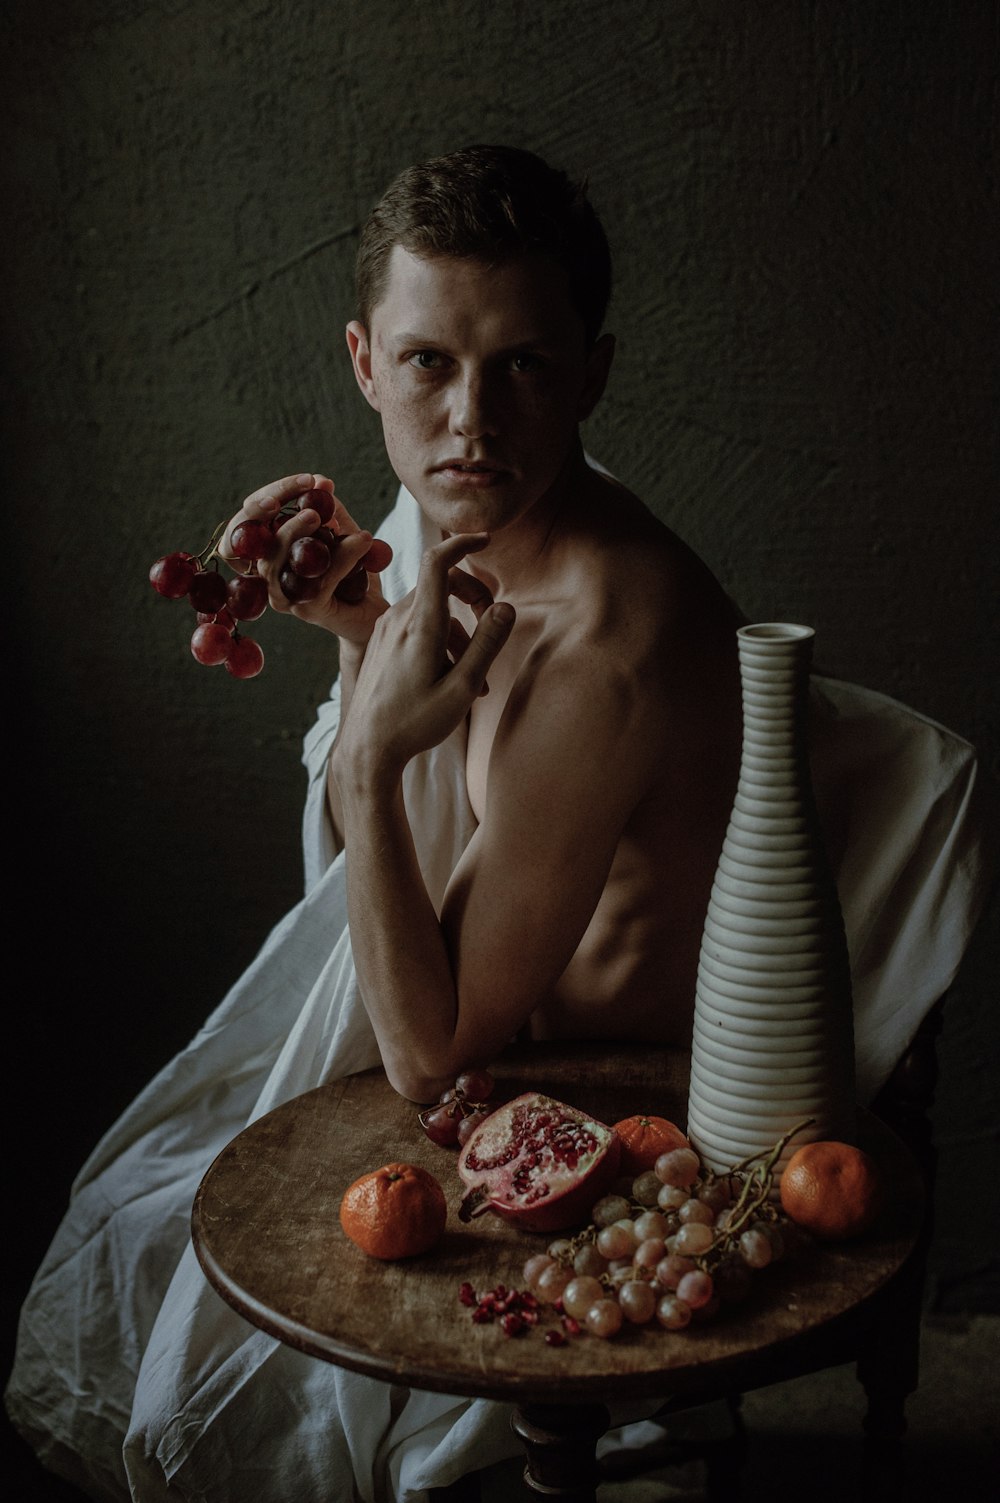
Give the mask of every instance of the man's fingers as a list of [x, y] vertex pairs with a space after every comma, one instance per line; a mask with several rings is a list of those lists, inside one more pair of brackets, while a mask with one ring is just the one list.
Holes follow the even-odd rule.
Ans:
[[436, 612], [446, 601], [449, 590], [449, 576], [451, 571], [468, 553], [478, 551], [488, 545], [490, 535], [484, 534], [456, 534], [426, 550], [422, 557], [416, 590], [416, 599], [418, 606], [423, 600], [429, 609]]
[[[316, 514], [308, 510], [289, 519], [277, 534], [279, 549], [269, 560], [258, 561], [258, 571], [267, 582], [271, 607], [279, 611], [288, 611], [292, 606], [281, 585], [281, 575], [288, 563], [288, 555], [292, 545], [298, 538], [308, 536], [317, 531], [319, 524]], [[352, 573], [374, 542], [369, 532], [357, 532], [348, 536], [344, 535], [331, 552], [331, 564], [326, 574], [322, 576], [322, 589], [315, 598], [327, 600]], [[365, 587], [358, 593], [362, 596], [367, 592], [367, 576], [362, 576]]]
[[465, 694], [472, 698], [482, 691], [488, 670], [508, 639], [516, 618], [514, 608], [507, 602], [501, 602], [493, 605], [483, 613], [469, 642], [448, 678], [463, 683]]
[[[452, 617], [449, 622], [449, 629], [447, 650], [453, 664], [457, 664], [461, 659], [470, 644], [471, 638], [465, 628], [456, 618]], [[489, 691], [488, 681], [484, 678], [478, 690], [478, 696], [483, 698]]]
[[449, 622], [447, 645], [447, 651], [453, 663], [458, 663], [468, 647], [471, 640], [469, 634], [461, 623], [456, 618], [450, 617]]
[[289, 603], [280, 587], [279, 576], [287, 561], [290, 548], [298, 538], [308, 536], [320, 526], [315, 512], [308, 511], [291, 516], [275, 534], [274, 551], [269, 557], [257, 561], [257, 572], [268, 583], [269, 599], [272, 609], [287, 610]]
[[311, 473], [300, 473], [279, 480], [261, 488], [246, 498], [241, 509], [246, 519], [263, 520], [273, 517], [283, 506], [305, 492], [315, 488], [332, 488], [326, 485], [317, 487], [314, 482], [325, 477], [318, 477]]
[[454, 566], [448, 573], [448, 585], [449, 593], [471, 607], [478, 619], [493, 602], [493, 594], [484, 583], [466, 571]]
[[343, 534], [357, 533], [362, 530], [339, 497], [334, 496], [335, 507], [333, 520], [330, 525], [337, 531]]
[[234, 530], [242, 522], [271, 522], [284, 505], [303, 493], [322, 484], [322, 488], [332, 488], [332, 483], [310, 473], [301, 472], [294, 476], [289, 476], [259, 489], [246, 498], [240, 509], [229, 521], [218, 546], [219, 555], [239, 573], [251, 572], [248, 562], [232, 558], [230, 539]]

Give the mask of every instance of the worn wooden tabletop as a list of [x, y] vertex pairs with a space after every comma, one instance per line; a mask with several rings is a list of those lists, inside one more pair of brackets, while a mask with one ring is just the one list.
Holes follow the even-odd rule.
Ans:
[[[325, 1085], [280, 1107], [247, 1128], [218, 1156], [201, 1185], [193, 1211], [193, 1238], [203, 1269], [219, 1293], [249, 1321], [305, 1352], [380, 1379], [453, 1394], [540, 1403], [621, 1400], [659, 1394], [683, 1401], [731, 1379], [734, 1389], [768, 1381], [766, 1353], [789, 1357], [819, 1334], [835, 1342], [839, 1325], [873, 1304], [914, 1247], [922, 1214], [922, 1188], [913, 1161], [897, 1139], [872, 1117], [863, 1117], [862, 1142], [881, 1162], [891, 1189], [877, 1226], [860, 1243], [814, 1247], [757, 1275], [749, 1301], [698, 1327], [672, 1334], [656, 1326], [627, 1329], [610, 1342], [583, 1335], [563, 1347], [549, 1347], [539, 1326], [523, 1337], [506, 1338], [497, 1324], [475, 1325], [457, 1295], [466, 1279], [480, 1292], [499, 1283], [521, 1288], [524, 1259], [551, 1239], [520, 1233], [490, 1214], [464, 1226], [456, 1214], [463, 1187], [456, 1174], [456, 1152], [432, 1145], [418, 1125], [415, 1108], [395, 1094], [379, 1069]], [[537, 1088], [612, 1123], [636, 1111], [654, 1112], [684, 1123], [688, 1057], [647, 1046], [535, 1044], [515, 1051], [494, 1067], [498, 1101]], [[341, 1231], [338, 1211], [343, 1191], [358, 1176], [393, 1160], [420, 1164], [440, 1179], [450, 1205], [446, 1234], [432, 1254], [390, 1264], [366, 1257]]]

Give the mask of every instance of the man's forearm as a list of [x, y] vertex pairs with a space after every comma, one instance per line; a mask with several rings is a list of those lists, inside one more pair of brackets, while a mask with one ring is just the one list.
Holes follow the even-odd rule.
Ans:
[[[331, 761], [347, 855], [347, 898], [352, 947], [362, 997], [374, 1029], [388, 1077], [398, 1092], [415, 1100], [430, 1101], [465, 1068], [493, 1055], [504, 1036], [505, 1022], [480, 1015], [481, 985], [463, 991], [460, 942], [461, 904], [453, 901], [447, 934], [428, 895], [414, 847], [402, 793], [403, 770], [413, 758], [442, 743], [462, 724], [482, 692], [487, 672], [507, 640], [515, 618], [510, 605], [493, 603], [489, 592], [457, 567], [467, 554], [480, 551], [489, 543], [486, 533], [447, 537], [424, 552], [415, 590], [382, 615], [365, 649], [364, 670], [349, 687], [352, 696]], [[453, 634], [449, 603], [452, 595], [478, 604], [477, 625], [457, 656], [449, 652]]]
[[360, 785], [341, 789], [347, 847], [347, 896], [352, 948], [361, 994], [373, 1026], [389, 1081], [403, 1096], [423, 1103], [434, 1099], [471, 1060], [458, 1056], [456, 1030], [458, 1004], [451, 962], [438, 917], [426, 891], [405, 812], [400, 778], [387, 776], [378, 787], [377, 774]]
[[327, 778], [327, 799], [329, 814], [339, 848], [343, 849], [345, 844], [344, 815], [340, 792], [332, 768], [332, 755], [341, 740], [366, 648], [341, 639], [339, 647], [340, 707], [340, 720], [328, 763]]

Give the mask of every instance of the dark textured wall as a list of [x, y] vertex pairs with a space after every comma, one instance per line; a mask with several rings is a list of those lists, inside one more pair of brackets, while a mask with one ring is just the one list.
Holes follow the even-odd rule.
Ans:
[[[325, 469], [365, 523], [375, 523], [394, 493], [375, 418], [355, 392], [343, 345], [358, 222], [387, 180], [408, 161], [478, 139], [525, 145], [588, 177], [616, 251], [618, 362], [608, 397], [588, 428], [587, 444], [702, 553], [751, 615], [814, 623], [820, 660], [834, 671], [895, 695], [973, 739], [989, 761], [996, 616], [994, 289], [996, 5], [928, 6], [861, 0], [841, 4], [415, 0], [102, 0], [60, 5], [5, 5], [4, 322], [9, 397], [4, 432], [10, 742], [20, 755], [7, 794], [23, 835], [12, 847], [27, 952], [16, 1003], [20, 1130], [42, 1172], [25, 1258], [39, 1254], [81, 1155], [156, 1067], [185, 1042], [299, 891], [300, 738], [336, 669], [333, 641], [285, 619], [264, 622], [265, 675], [246, 685], [193, 665], [187, 608], [154, 598], [145, 575], [157, 553], [197, 545], [250, 488], [300, 467]], [[943, 1172], [934, 1297], [943, 1309], [995, 1308], [988, 1185], [995, 1183], [995, 925], [983, 929], [947, 1020], [936, 1127]]]

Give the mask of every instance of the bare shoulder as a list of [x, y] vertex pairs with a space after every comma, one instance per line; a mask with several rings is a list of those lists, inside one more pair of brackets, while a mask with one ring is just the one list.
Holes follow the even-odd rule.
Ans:
[[714, 642], [716, 632], [733, 630], [740, 620], [736, 608], [706, 564], [630, 490], [600, 475], [593, 475], [591, 494], [581, 512], [580, 546], [582, 558], [594, 548], [596, 559], [606, 564], [605, 589], [613, 594], [626, 577], [630, 617], [655, 634], [705, 634], [705, 642]]
[[521, 770], [525, 755], [551, 759], [564, 770], [569, 758], [602, 770], [615, 766], [623, 798], [634, 805], [676, 779], [690, 783], [690, 770], [723, 754], [728, 762], [740, 719], [735, 631], [739, 615], [707, 567], [631, 493], [597, 475], [586, 497], [554, 541], [546, 592], [520, 609], [513, 659], [518, 666], [503, 696], [505, 710], [497, 729], [495, 769], [509, 751]]
[[695, 715], [731, 698], [738, 682], [735, 630], [740, 622], [739, 612], [704, 562], [631, 492], [597, 474], [568, 544], [560, 642], [552, 647], [552, 669], [574, 678], [602, 676], [620, 693], [627, 692], [647, 713], [676, 723], [678, 714]]

